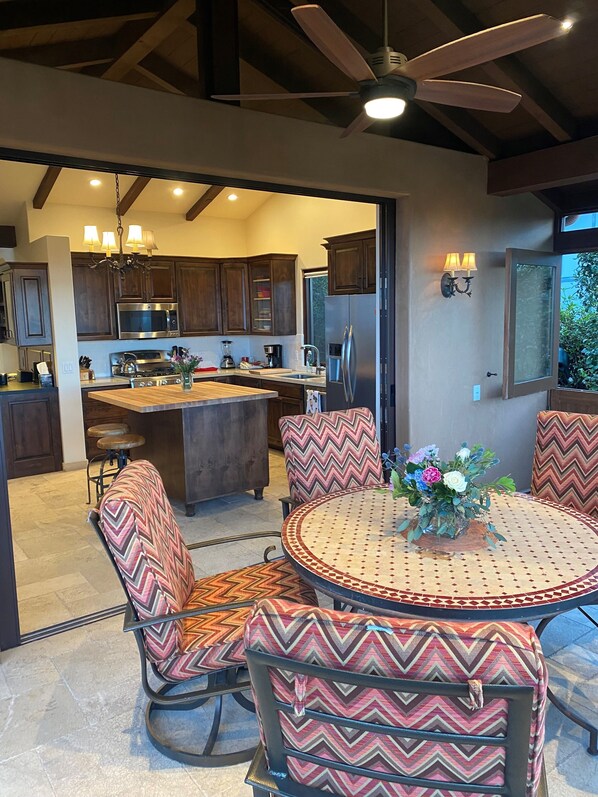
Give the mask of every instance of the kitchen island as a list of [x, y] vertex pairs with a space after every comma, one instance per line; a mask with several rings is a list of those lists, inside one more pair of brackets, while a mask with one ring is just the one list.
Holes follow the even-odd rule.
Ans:
[[143, 435], [146, 444], [137, 450], [139, 458], [150, 460], [161, 474], [169, 498], [184, 502], [186, 516], [194, 516], [197, 502], [252, 489], [257, 500], [263, 498], [263, 490], [269, 482], [267, 431], [267, 400], [277, 396], [277, 392], [210, 381], [194, 382], [192, 390], [184, 391], [177, 385], [95, 391], [88, 392], [88, 397], [128, 410], [128, 422], [132, 432]]

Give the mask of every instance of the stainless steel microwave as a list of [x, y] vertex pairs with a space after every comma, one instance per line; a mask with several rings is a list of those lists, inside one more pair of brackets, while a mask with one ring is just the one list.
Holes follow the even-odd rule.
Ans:
[[118, 338], [122, 340], [171, 337], [179, 337], [178, 308], [177, 303], [117, 303]]

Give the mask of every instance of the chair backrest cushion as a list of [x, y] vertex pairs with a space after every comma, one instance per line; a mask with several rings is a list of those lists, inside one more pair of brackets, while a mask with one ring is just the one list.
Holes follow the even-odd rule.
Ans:
[[[462, 622], [390, 618], [331, 611], [275, 599], [260, 601], [253, 609], [245, 629], [245, 648], [328, 668], [393, 678], [466, 684], [480, 680], [482, 693], [487, 685], [519, 685], [533, 688], [531, 727], [527, 757], [527, 797], [534, 796], [541, 776], [547, 675], [540, 644], [532, 628], [518, 623]], [[507, 729], [507, 700], [491, 698], [475, 711], [467, 698], [419, 693], [411, 694], [337, 683], [308, 675], [303, 677], [298, 697], [298, 674], [269, 666], [268, 671], [275, 698], [293, 706], [300, 697], [301, 712], [279, 713], [286, 748], [381, 772], [438, 780], [499, 786], [504, 784], [505, 747], [413, 739], [325, 723], [301, 713], [307, 709], [398, 728], [473, 735], [504, 736]], [[407, 787], [361, 775], [351, 775], [327, 766], [303, 761], [290, 755], [287, 760], [290, 777], [304, 785], [358, 797], [362, 795], [428, 797], [435, 789]], [[457, 788], [450, 797], [466, 797]]]
[[541, 411], [537, 418], [537, 431], [532, 470], [532, 495], [558, 503], [598, 518], [598, 415], [552, 411]]
[[[99, 508], [101, 527], [131, 602], [140, 620], [182, 610], [191, 592], [195, 579], [191, 557], [181, 535], [159, 473], [151, 463], [138, 459], [126, 466], [104, 494]], [[178, 652], [182, 638], [182, 626], [179, 620], [161, 624], [145, 630], [146, 653], [151, 661], [161, 661]]]
[[333, 492], [353, 487], [376, 485], [382, 483], [382, 471], [381, 456], [374, 419], [370, 411], [364, 407], [349, 410], [283, 417], [279, 420], [291, 499], [297, 505]]

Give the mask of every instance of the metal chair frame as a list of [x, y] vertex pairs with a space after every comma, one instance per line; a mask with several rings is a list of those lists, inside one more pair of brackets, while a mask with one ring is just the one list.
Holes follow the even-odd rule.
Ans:
[[[253, 690], [256, 694], [269, 765], [266, 764], [264, 746], [259, 746], [245, 781], [252, 786], [254, 797], [277, 795], [281, 797], [327, 797], [331, 792], [298, 783], [289, 777], [287, 763], [288, 756], [333, 769], [386, 782], [441, 791], [525, 797], [533, 691], [533, 686], [484, 685], [485, 699], [505, 699], [508, 705], [507, 734], [499, 737], [424, 731], [389, 726], [306, 709], [305, 716], [323, 723], [347, 727], [397, 737], [501, 747], [505, 747], [505, 786], [487, 786], [463, 782], [450, 782], [381, 772], [298, 751], [285, 746], [278, 712], [293, 714], [293, 706], [275, 699], [268, 670], [272, 668], [344, 684], [349, 684], [391, 692], [435, 695], [467, 698], [469, 693], [467, 684], [412, 680], [372, 675], [328, 668], [254, 650], [245, 650]], [[540, 792], [547, 795], [544, 771]]]
[[[229, 694], [241, 707], [255, 713], [254, 703], [243, 694], [251, 688], [244, 665], [206, 672], [184, 681], [167, 681], [157, 669], [156, 664], [147, 660], [143, 629], [189, 617], [196, 617], [211, 613], [252, 606], [254, 601], [234, 602], [161, 615], [141, 621], [130, 599], [122, 576], [101, 529], [101, 520], [97, 509], [90, 511], [89, 519], [114, 567], [127, 599], [123, 628], [125, 632], [133, 631], [140, 657], [142, 686], [149, 700], [145, 714], [146, 729], [151, 744], [167, 757], [187, 765], [210, 767], [230, 766], [251, 760], [256, 750], [255, 746], [228, 753], [214, 754], [213, 750], [217, 740], [222, 714], [223, 698]], [[192, 710], [203, 705], [211, 698], [215, 698], [213, 717], [207, 740], [201, 751], [178, 748], [159, 730], [154, 721], [156, 712], [171, 710]], [[189, 551], [231, 542], [268, 537], [280, 537], [280, 532], [264, 531], [213, 539], [188, 545]], [[202, 688], [174, 695], [169, 694], [175, 687], [195, 682], [207, 676], [207, 685]], [[162, 684], [156, 688], [152, 687], [148, 678], [150, 670]], [[277, 546], [271, 545], [264, 550], [264, 562], [271, 562], [269, 555]]]

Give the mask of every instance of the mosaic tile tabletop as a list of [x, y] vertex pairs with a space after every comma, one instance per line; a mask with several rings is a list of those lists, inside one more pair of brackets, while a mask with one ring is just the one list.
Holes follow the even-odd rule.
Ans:
[[378, 488], [357, 489], [337, 493], [300, 506], [288, 517], [283, 527], [283, 545], [287, 554], [307, 577], [347, 598], [353, 593], [375, 606], [424, 615], [426, 606], [438, 613], [458, 617], [478, 610], [480, 616], [537, 617], [554, 613], [573, 606], [598, 602], [598, 521], [574, 511], [520, 494], [494, 497], [488, 518], [508, 540], [495, 548], [451, 554], [434, 553], [417, 548], [396, 532], [396, 526], [416, 512], [404, 499], [393, 500], [391, 494]]

